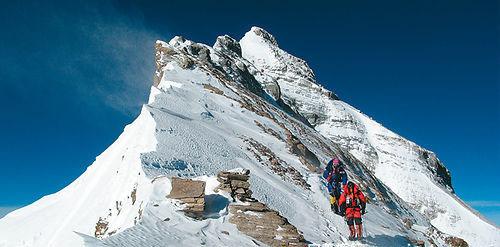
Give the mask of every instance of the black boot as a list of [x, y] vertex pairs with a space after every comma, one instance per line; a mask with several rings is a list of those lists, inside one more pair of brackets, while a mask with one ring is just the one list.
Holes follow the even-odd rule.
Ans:
[[333, 203], [335, 204], [331, 204], [331, 209], [335, 214], [339, 215], [339, 210], [337, 204], [338, 203]]

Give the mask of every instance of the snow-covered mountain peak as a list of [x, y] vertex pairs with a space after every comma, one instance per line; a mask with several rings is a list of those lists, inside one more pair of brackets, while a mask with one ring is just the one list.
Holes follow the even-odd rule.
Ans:
[[279, 48], [275, 38], [262, 28], [254, 27], [239, 41], [242, 48], [243, 57], [252, 62], [256, 67], [266, 69], [274, 72], [276, 78], [284, 76], [291, 80], [295, 80], [297, 84], [316, 84], [316, 81], [314, 73], [304, 60], [291, 55], [283, 50]]
[[[226, 35], [218, 37], [213, 47], [177, 36], [168, 42], [157, 41], [155, 45], [155, 72], [149, 100], [136, 120], [126, 128], [116, 142], [103, 152], [81, 177], [64, 189], [0, 219], [0, 246], [149, 246], [254, 246], [255, 240], [237, 230], [228, 220], [232, 216], [227, 210], [230, 196], [214, 190], [218, 183], [214, 174], [240, 167], [250, 170], [250, 188], [253, 197], [277, 212], [298, 229], [307, 241], [319, 244], [332, 243], [336, 246], [352, 246], [346, 239], [347, 229], [343, 218], [331, 213], [326, 187], [319, 173], [333, 156], [340, 158], [345, 165], [350, 180], [355, 181], [369, 198], [368, 212], [363, 219], [366, 228], [366, 242], [354, 246], [406, 246], [418, 239], [429, 245], [448, 246], [449, 234], [463, 238], [472, 246], [493, 246], [500, 241], [500, 230], [486, 222], [452, 193], [450, 173], [433, 153], [383, 127], [318, 84], [311, 69], [304, 61], [280, 49], [274, 37], [263, 29], [253, 27], [239, 42]], [[181, 213], [175, 200], [167, 198], [171, 188], [170, 181], [173, 176], [206, 181], [206, 219], [194, 220]]]
[[274, 36], [265, 30], [259, 27], [253, 26], [245, 35], [245, 36], [249, 35], [253, 35], [257, 36], [263, 40], [265, 42], [277, 47], [278, 45], [278, 44]]

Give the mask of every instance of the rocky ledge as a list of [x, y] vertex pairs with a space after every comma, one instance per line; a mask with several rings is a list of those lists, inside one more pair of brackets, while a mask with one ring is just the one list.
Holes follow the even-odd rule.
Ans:
[[221, 172], [218, 174], [217, 178], [220, 183], [218, 189], [229, 192], [233, 198], [233, 202], [229, 206], [230, 217], [229, 222], [236, 225], [239, 231], [269, 246], [306, 246], [306, 242], [303, 236], [298, 231], [296, 227], [289, 223], [287, 219], [279, 214], [279, 212], [271, 209], [263, 203], [259, 202], [256, 198], [251, 197], [252, 193], [250, 189], [249, 176], [250, 171], [245, 169], [236, 169], [236, 170]]
[[248, 202], [241, 204], [231, 204], [229, 207], [230, 217], [229, 222], [236, 225], [238, 230], [243, 233], [254, 238], [259, 241], [270, 246], [307, 246], [304, 237], [298, 232], [297, 228], [289, 223], [287, 219], [282, 216], [276, 211], [269, 208], [263, 203], [255, 201], [256, 202]]

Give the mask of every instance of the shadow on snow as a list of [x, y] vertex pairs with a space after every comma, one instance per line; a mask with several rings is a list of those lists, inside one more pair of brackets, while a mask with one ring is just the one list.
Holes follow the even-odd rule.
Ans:
[[205, 205], [204, 216], [208, 218], [218, 218], [222, 216], [227, 215], [227, 208], [230, 202], [227, 198], [221, 195], [217, 194], [210, 194], [205, 196]]
[[372, 236], [368, 236], [363, 239], [363, 243], [369, 244], [373, 246], [383, 247], [390, 246], [409, 246], [410, 243], [406, 237], [399, 235], [394, 236], [382, 235], [376, 235]]

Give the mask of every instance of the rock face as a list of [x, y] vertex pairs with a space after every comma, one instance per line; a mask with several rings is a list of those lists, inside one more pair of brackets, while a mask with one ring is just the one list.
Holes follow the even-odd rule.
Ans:
[[252, 193], [250, 189], [249, 177], [250, 171], [245, 169], [234, 169], [236, 170], [219, 172], [216, 179], [221, 183], [217, 189], [229, 192], [233, 198], [234, 203], [237, 199], [239, 204], [229, 204], [229, 211], [231, 215], [229, 221], [237, 226], [238, 230], [270, 246], [306, 246], [305, 241], [303, 236], [298, 231], [296, 227], [290, 224], [286, 218], [281, 216], [277, 211], [271, 209], [264, 204], [251, 197]]
[[184, 203], [185, 207], [183, 211], [187, 214], [194, 217], [198, 217], [202, 215], [204, 210], [205, 204], [204, 196], [205, 196], [205, 181], [198, 181], [189, 179], [185, 179], [173, 177], [172, 180], [172, 189], [170, 193], [169, 197], [173, 199], [178, 199]]

